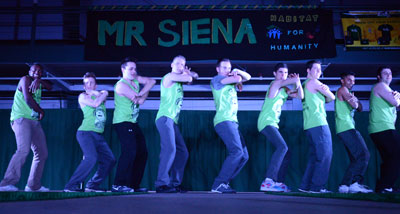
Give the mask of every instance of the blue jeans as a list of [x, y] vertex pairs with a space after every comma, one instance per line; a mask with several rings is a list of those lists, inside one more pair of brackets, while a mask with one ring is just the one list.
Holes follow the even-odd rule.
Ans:
[[244, 139], [238, 128], [238, 124], [235, 122], [229, 121], [225, 121], [217, 124], [215, 127], [217, 133], [223, 141], [227, 148], [228, 154], [223, 164], [221, 169], [212, 186], [212, 189], [216, 189], [221, 183], [228, 183], [239, 174], [240, 171], [246, 163], [249, 158], [248, 152], [245, 143]]
[[337, 134], [344, 143], [346, 149], [350, 159], [350, 164], [347, 169], [341, 183], [343, 185], [349, 185], [356, 182], [362, 185], [365, 171], [367, 170], [370, 154], [364, 140], [358, 131], [354, 129], [351, 129]]
[[330, 166], [332, 157], [332, 142], [331, 133], [328, 125], [325, 125], [312, 128], [305, 130], [307, 138], [309, 142], [309, 158], [307, 166], [301, 182], [300, 188], [304, 190], [319, 191], [324, 188], [327, 182], [329, 175]]
[[76, 189], [80, 183], [84, 182], [87, 177], [98, 160], [98, 168], [94, 176], [87, 183], [86, 187], [91, 188], [97, 188], [101, 183], [108, 175], [116, 162], [113, 154], [103, 136], [103, 135], [96, 132], [90, 131], [77, 131], [76, 136], [84, 155], [84, 158], [79, 165], [68, 182], [65, 187], [67, 189]]
[[276, 149], [275, 150], [272, 156], [266, 173], [266, 177], [278, 182], [284, 182], [285, 177], [287, 169], [289, 164], [290, 158], [290, 153], [286, 144], [278, 129], [273, 126], [266, 126], [261, 132], [267, 139], [267, 141], [271, 142]]
[[157, 179], [155, 182], [155, 186], [158, 187], [166, 185], [169, 186], [179, 186], [183, 180], [184, 170], [187, 160], [189, 155], [183, 138], [179, 130], [179, 128], [172, 119], [164, 116], [163, 116], [156, 120], [156, 126], [159, 132], [160, 136], [160, 143], [161, 149], [159, 159], [160, 157], [160, 163], [159, 163]]

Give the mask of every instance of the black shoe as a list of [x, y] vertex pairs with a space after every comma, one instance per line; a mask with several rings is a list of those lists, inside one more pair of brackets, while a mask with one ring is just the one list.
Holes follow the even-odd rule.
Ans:
[[148, 192], [148, 189], [146, 188], [135, 188], [134, 191], [137, 192]]
[[85, 192], [107, 192], [107, 190], [102, 188], [96, 187], [86, 187], [85, 190]]
[[173, 187], [165, 185], [157, 187], [156, 188], [156, 193], [177, 193], [177, 190]]
[[398, 188], [385, 188], [382, 190], [378, 192], [386, 194], [395, 193], [400, 193], [400, 189]]
[[77, 187], [73, 187], [69, 188], [64, 188], [63, 192], [86, 192], [82, 189]]
[[174, 187], [178, 193], [185, 193], [189, 191], [183, 187], [181, 186], [183, 185], [179, 185]]

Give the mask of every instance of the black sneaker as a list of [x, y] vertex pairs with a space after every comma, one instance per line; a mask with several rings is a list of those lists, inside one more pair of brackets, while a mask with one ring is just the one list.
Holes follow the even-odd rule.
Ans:
[[394, 193], [400, 193], [400, 189], [398, 188], [385, 188], [381, 191], [379, 192], [382, 193], [387, 194]]
[[235, 193], [237, 192], [228, 185], [229, 184], [222, 183], [216, 188], [211, 190], [212, 193], [228, 193], [233, 194], [231, 193]]
[[185, 193], [189, 191], [183, 187], [181, 186], [183, 185], [179, 185], [174, 187], [176, 189], [177, 193]]
[[177, 190], [173, 187], [165, 185], [157, 187], [156, 188], [156, 193], [177, 193]]
[[148, 192], [148, 189], [146, 188], [135, 188], [134, 191], [137, 192]]

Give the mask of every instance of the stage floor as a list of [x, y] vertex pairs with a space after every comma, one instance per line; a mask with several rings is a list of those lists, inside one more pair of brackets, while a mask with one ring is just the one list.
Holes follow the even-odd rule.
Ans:
[[183, 213], [187, 214], [228, 213], [297, 213], [316, 213], [321, 214], [332, 213], [336, 214], [343, 213], [349, 213], [353, 214], [360, 213], [364, 214], [375, 213], [399, 213], [400, 208], [400, 204], [396, 203], [380, 202], [342, 199], [322, 198], [297, 196], [289, 195], [278, 195], [250, 192], [252, 193], [222, 194], [218, 194], [206, 192], [190, 192], [182, 194], [154, 194], [156, 193], [89, 197], [57, 200], [5, 202], [0, 202], [0, 213], [5, 214], [15, 213], [66, 214], [83, 214], [94, 213], [98, 214], [105, 213], [109, 214], [132, 213]]

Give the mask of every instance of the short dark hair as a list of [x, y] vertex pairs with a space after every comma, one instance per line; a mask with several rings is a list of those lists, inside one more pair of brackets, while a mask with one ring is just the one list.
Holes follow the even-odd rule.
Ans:
[[182, 55], [178, 55], [174, 57], [172, 61], [172, 62], [176, 60], [174, 59], [180, 58], [185, 60], [186, 62], [186, 58]]
[[125, 57], [121, 62], [121, 68], [125, 68], [126, 64], [129, 62], [134, 62], [135, 64], [137, 63], [137, 59], [133, 57]]
[[30, 67], [34, 66], [38, 66], [42, 72], [44, 69], [44, 68], [42, 64], [35, 62], [31, 64]]
[[279, 63], [275, 65], [274, 68], [273, 72], [277, 72], [280, 68], [288, 68], [287, 64], [285, 63]]
[[226, 58], [222, 58], [218, 59], [218, 60], [216, 64], [216, 67], [219, 67], [222, 61], [223, 62], [231, 62], [230, 59]]
[[351, 75], [351, 76], [355, 76], [355, 73], [351, 71], [348, 71], [341, 73], [340, 77], [342, 78], [340, 79], [343, 79], [348, 76]]
[[86, 75], [83, 76], [83, 79], [88, 78], [93, 78], [97, 84], [96, 77], [96, 75], [92, 72], [88, 72], [84, 74]]
[[381, 74], [384, 69], [392, 69], [390, 67], [385, 65], [386, 66], [380, 66], [377, 71], [377, 76], [381, 77]]
[[321, 64], [321, 61], [317, 60], [311, 60], [306, 63], [306, 68], [311, 70], [313, 66], [313, 64]]

